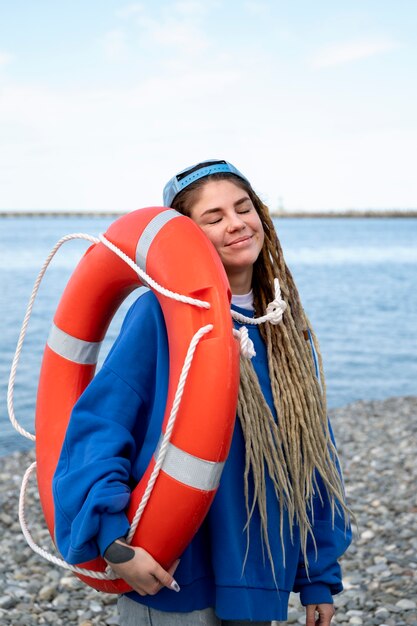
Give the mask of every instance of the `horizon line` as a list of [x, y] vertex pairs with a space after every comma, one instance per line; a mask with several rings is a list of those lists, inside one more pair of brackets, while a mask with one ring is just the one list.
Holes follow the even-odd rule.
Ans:
[[[270, 210], [271, 217], [287, 218], [308, 217], [417, 217], [417, 208], [410, 209], [402, 209], [398, 208], [392, 209], [341, 209], [319, 210], [307, 210], [303, 209], [289, 210], [280, 208], [275, 210]], [[119, 217], [134, 211], [112, 210], [50, 209], [45, 209], [41, 210], [33, 209], [20, 209], [14, 210], [0, 209], [0, 218], [15, 217]]]

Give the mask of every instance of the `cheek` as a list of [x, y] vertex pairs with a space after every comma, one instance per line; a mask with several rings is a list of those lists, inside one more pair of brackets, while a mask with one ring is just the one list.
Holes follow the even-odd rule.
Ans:
[[217, 251], [219, 251], [221, 247], [221, 237], [213, 228], [209, 228], [202, 226], [200, 226], [201, 229], [206, 236], [214, 246], [215, 247]]
[[265, 239], [265, 235], [262, 223], [258, 215], [257, 216], [255, 220], [252, 224], [252, 227], [255, 232], [257, 232], [258, 236], [259, 250], [261, 250], [263, 246]]

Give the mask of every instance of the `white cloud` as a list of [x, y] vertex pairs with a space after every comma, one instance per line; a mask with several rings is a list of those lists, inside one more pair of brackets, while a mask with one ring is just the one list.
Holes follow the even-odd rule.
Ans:
[[208, 47], [209, 43], [208, 39], [199, 26], [199, 25], [190, 21], [184, 21], [179, 18], [172, 17], [163, 21], [155, 20], [151, 18], [141, 19], [141, 25], [146, 31], [147, 37], [156, 44], [167, 47], [173, 47], [179, 52], [187, 54], [194, 53], [202, 50]]
[[171, 54], [187, 55], [194, 54], [206, 49], [210, 43], [205, 31], [205, 18], [208, 12], [214, 10], [218, 2], [212, 2], [209, 7], [206, 2], [199, 0], [179, 0], [174, 3], [161, 8], [156, 12], [141, 4], [137, 3], [128, 5], [117, 12], [118, 17], [130, 20], [130, 27], [135, 26], [140, 30], [139, 37], [142, 44], [154, 50], [154, 54], [158, 56], [169, 47]]
[[[128, 57], [127, 72], [133, 67], [130, 81], [113, 81], [111, 72], [119, 73], [120, 67], [106, 65], [105, 80], [87, 87], [73, 83], [37, 83], [10, 79], [0, 90], [0, 134], [3, 146], [0, 156], [0, 208], [102, 208], [127, 210], [160, 202], [162, 184], [177, 170], [210, 156], [232, 160], [249, 177], [269, 206], [276, 207], [282, 195], [285, 208], [333, 208], [337, 206], [412, 206], [417, 193], [412, 149], [417, 132], [376, 136], [362, 133], [387, 126], [387, 114], [395, 128], [398, 116], [391, 115], [385, 98], [380, 115], [370, 130], [365, 113], [374, 105], [364, 96], [338, 106], [319, 90], [316, 97], [304, 98], [307, 88], [291, 89], [283, 78], [274, 52], [246, 46], [236, 48], [233, 40], [214, 46], [217, 35], [214, 4], [195, 0], [178, 0], [167, 3], [132, 3], [119, 10], [114, 26], [105, 36], [94, 35], [109, 59], [118, 60]], [[317, 50], [316, 67], [326, 67], [381, 53], [397, 45], [392, 41], [364, 40]], [[249, 0], [244, 10], [264, 4]], [[354, 115], [346, 131], [346, 111]], [[410, 106], [409, 120], [415, 120]]]
[[261, 0], [247, 0], [244, 4], [245, 10], [252, 15], [258, 16], [263, 14], [269, 10], [269, 5]]
[[[199, 0], [179, 0], [173, 4], [174, 10], [181, 14], [186, 16], [193, 17], [201, 18], [207, 14], [208, 10], [207, 2]], [[210, 9], [213, 10], [218, 4], [218, 2], [211, 2]]]
[[0, 67], [3, 66], [10, 64], [14, 58], [12, 54], [5, 52], [0, 52]]
[[128, 56], [128, 48], [126, 39], [126, 35], [123, 31], [119, 30], [113, 30], [105, 34], [103, 39], [103, 43], [105, 54], [108, 59], [112, 61], [121, 61], [125, 60]]
[[379, 40], [357, 41], [340, 44], [336, 44], [324, 47], [315, 54], [311, 62], [313, 67], [317, 69], [336, 66], [365, 58], [386, 52], [398, 47], [398, 43], [388, 39], [386, 40]]
[[141, 3], [131, 3], [123, 7], [116, 11], [116, 16], [124, 19], [127, 18], [132, 18], [130, 17], [135, 16], [145, 13], [145, 6]]
[[[202, 71], [193, 66], [185, 70], [182, 75], [169, 77], [153, 76], [138, 85], [122, 89], [48, 89], [43, 86], [29, 85], [25, 86], [11, 85], [0, 90], [0, 134], [3, 138], [3, 149], [0, 154], [0, 185], [2, 192], [0, 207], [17, 208], [33, 207], [50, 208], [123, 208], [127, 210], [161, 201], [161, 183], [183, 164], [215, 154], [227, 153], [222, 146], [227, 142], [230, 122], [227, 116], [219, 120], [224, 109], [215, 109], [213, 115], [202, 114], [208, 101], [218, 101], [227, 86], [240, 84], [239, 75], [228, 69]], [[167, 98], [167, 93], [181, 95]]]

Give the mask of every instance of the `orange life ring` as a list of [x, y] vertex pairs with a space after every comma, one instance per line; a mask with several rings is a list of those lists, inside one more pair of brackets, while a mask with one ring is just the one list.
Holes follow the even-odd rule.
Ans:
[[[207, 310], [173, 300], [157, 293], [167, 328], [170, 358], [168, 399], [162, 429], [164, 433], [189, 343], [197, 330], [207, 323], [214, 327], [197, 345], [170, 442], [171, 468], [163, 466], [131, 543], [146, 548], [166, 569], [183, 552], [202, 522], [215, 495], [222, 467], [229, 451], [236, 412], [239, 370], [238, 342], [233, 338], [230, 311], [230, 290], [224, 269], [214, 248], [194, 222], [171, 209], [153, 207], [135, 211], [116, 220], [104, 235], [139, 265], [157, 282], [175, 292], [210, 302], [211, 308]], [[72, 409], [77, 399], [94, 376], [98, 350], [115, 311], [130, 292], [142, 284], [136, 272], [100, 242], [91, 246], [80, 261], [66, 287], [56, 311], [52, 328], [45, 350], [41, 369], [36, 410], [36, 450], [39, 493], [49, 532], [54, 538], [54, 506], [52, 494], [52, 481]], [[176, 454], [191, 459], [190, 473], [193, 463], [210, 469], [204, 482], [176, 474]], [[99, 580], [79, 574], [82, 580], [96, 589], [110, 593], [122, 593], [130, 589], [124, 581]], [[133, 491], [127, 514], [132, 521], [155, 463], [153, 456], [144, 476]], [[107, 563], [100, 557], [79, 566], [103, 572]]]

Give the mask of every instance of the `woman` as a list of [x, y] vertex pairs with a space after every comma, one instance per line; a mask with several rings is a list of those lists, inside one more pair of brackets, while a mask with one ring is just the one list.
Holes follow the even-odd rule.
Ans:
[[337, 560], [349, 546], [351, 535], [336, 451], [326, 414], [325, 387], [318, 344], [303, 309], [296, 286], [287, 267], [268, 211], [243, 175], [227, 161], [207, 161], [182, 171], [168, 182], [164, 190], [164, 203], [194, 220], [217, 249], [231, 285], [233, 311], [250, 318], [262, 316], [274, 296], [274, 278], [278, 278], [285, 310], [279, 324], [248, 325], [257, 356], [250, 361], [242, 358], [238, 413], [232, 444], [217, 493], [209, 514], [184, 554], [167, 572], [141, 547], [128, 546], [124, 540], [129, 528], [124, 511], [129, 498], [129, 487], [140, 479], [156, 446], [165, 406], [168, 375], [168, 350], [163, 316], [155, 296], [150, 291], [138, 299], [127, 315], [120, 334], [104, 365], [75, 406], [54, 480], [57, 544], [67, 561], [78, 564], [102, 554], [118, 576], [126, 580], [134, 590], [118, 600], [122, 624], [179, 624], [236, 625], [246, 623], [269, 624], [273, 620], [286, 620], [289, 592], [297, 590], [306, 609], [306, 626], [330, 624], [334, 612], [332, 596], [342, 590], [340, 567]]

